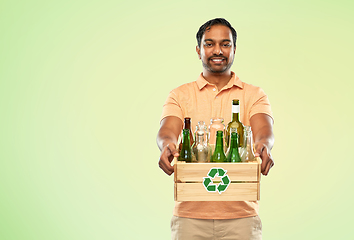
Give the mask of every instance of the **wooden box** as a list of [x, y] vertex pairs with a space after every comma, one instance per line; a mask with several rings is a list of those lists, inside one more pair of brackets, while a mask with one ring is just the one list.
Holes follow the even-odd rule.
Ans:
[[174, 195], [175, 201], [255, 201], [260, 200], [260, 179], [261, 173], [260, 162], [260, 158], [256, 158], [256, 160], [252, 162], [242, 163], [190, 163], [174, 160]]

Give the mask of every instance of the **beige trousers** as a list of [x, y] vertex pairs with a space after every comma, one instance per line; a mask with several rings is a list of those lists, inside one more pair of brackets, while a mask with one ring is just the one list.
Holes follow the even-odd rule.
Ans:
[[185, 218], [173, 216], [171, 220], [171, 234], [172, 240], [232, 240], [262, 240], [262, 224], [259, 216], [249, 217], [245, 218], [231, 219], [222, 220], [204, 219], [197, 219]]

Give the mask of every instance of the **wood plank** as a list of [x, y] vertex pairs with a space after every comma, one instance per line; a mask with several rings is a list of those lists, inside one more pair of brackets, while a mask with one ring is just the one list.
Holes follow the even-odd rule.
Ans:
[[258, 192], [259, 183], [231, 183], [225, 191], [220, 194], [217, 192], [207, 192], [202, 183], [175, 183], [176, 192], [175, 200], [178, 201], [254, 201], [259, 200], [259, 190]]
[[226, 173], [229, 177], [231, 181], [259, 181], [259, 163], [257, 161], [250, 163], [181, 163], [177, 162], [176, 166], [176, 170], [177, 174], [175, 172], [175, 182], [202, 182], [204, 177], [206, 177], [209, 172], [211, 168], [222, 168], [228, 172]]
[[257, 175], [260, 182], [261, 176], [261, 161], [259, 157], [256, 158], [258, 163], [260, 164], [258, 164]]
[[177, 201], [177, 186], [178, 185], [174, 184], [174, 201]]
[[177, 182], [177, 166], [176, 162], [177, 164], [177, 160], [175, 157], [173, 163], [175, 164], [173, 165], [174, 169], [174, 182]]

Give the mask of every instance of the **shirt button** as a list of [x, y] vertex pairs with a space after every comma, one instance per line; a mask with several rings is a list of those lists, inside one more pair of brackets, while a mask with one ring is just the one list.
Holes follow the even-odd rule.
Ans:
[[216, 91], [216, 88], [213, 88], [213, 91]]

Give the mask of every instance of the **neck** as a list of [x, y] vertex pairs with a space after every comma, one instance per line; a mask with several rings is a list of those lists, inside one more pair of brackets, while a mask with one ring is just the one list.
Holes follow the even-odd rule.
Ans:
[[239, 122], [239, 113], [232, 113], [232, 122], [236, 121]]
[[221, 137], [218, 138], [217, 136], [216, 144], [216, 148], [219, 149], [223, 150], [223, 138]]
[[216, 85], [219, 91], [225, 86], [227, 85], [227, 84], [230, 80], [232, 76], [231, 70], [227, 70], [226, 72], [220, 73], [214, 73], [209, 71], [205, 69], [203, 69], [203, 77], [210, 83]]

